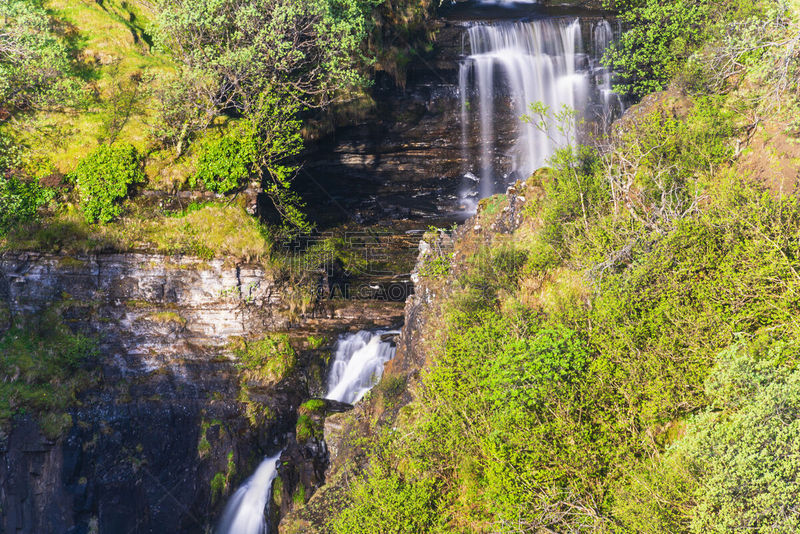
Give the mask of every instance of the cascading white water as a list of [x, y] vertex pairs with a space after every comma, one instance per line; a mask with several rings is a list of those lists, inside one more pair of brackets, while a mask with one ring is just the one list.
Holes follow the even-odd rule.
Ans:
[[268, 511], [268, 504], [273, 482], [277, 475], [277, 463], [280, 457], [281, 452], [274, 456], [264, 459], [251, 477], [247, 479], [228, 501], [215, 534], [267, 534], [268, 528], [264, 513]]
[[394, 332], [380, 331], [358, 331], [360, 332], [340, 336], [335, 347], [335, 355], [328, 380], [328, 388], [327, 399], [354, 404], [359, 400], [375, 385], [382, 375], [384, 364], [394, 357], [397, 348], [391, 343], [382, 341], [382, 336]]
[[613, 91], [612, 80], [613, 72], [599, 63], [600, 59], [614, 40], [615, 34], [609, 22], [604, 19], [595, 24], [592, 28], [592, 40], [593, 50], [590, 58], [592, 71], [596, 73], [597, 86], [602, 98], [602, 118], [601, 122], [605, 130], [610, 123], [615, 113], [621, 115], [624, 110], [624, 105], [619, 95]]
[[[565, 108], [576, 110], [581, 117], [588, 116], [593, 102], [600, 102], [604, 116], [613, 114], [604, 112], [614, 105], [611, 89], [611, 75], [600, 66], [599, 59], [614, 36], [607, 21], [597, 21], [593, 30], [593, 45], [588, 54], [584, 52], [581, 20], [562, 18], [510, 23], [479, 23], [467, 28], [469, 55], [460, 63], [459, 86], [461, 102], [462, 142], [467, 143], [468, 133], [475, 122], [480, 136], [479, 155], [471, 154], [479, 163], [479, 195], [485, 197], [497, 192], [498, 159], [508, 158], [512, 170], [524, 177], [543, 166], [558, 148], [577, 143], [577, 119], [570, 119], [564, 125], [550, 124], [548, 131], [542, 131], [533, 123], [523, 123], [520, 118], [529, 112], [529, 105], [540, 101], [554, 114]], [[511, 154], [498, 154], [496, 133], [502, 120], [511, 121], [516, 130], [516, 143]], [[595, 78], [602, 69], [602, 78]], [[465, 168], [465, 175], [474, 171]]]

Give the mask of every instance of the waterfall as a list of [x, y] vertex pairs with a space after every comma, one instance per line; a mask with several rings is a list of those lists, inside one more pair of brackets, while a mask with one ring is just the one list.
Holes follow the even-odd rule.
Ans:
[[218, 534], [267, 534], [268, 530], [265, 514], [269, 510], [268, 505], [270, 499], [272, 484], [277, 475], [277, 465], [281, 452], [262, 461], [256, 470], [234, 494], [228, 501], [216, 532]]
[[612, 74], [611, 70], [601, 65], [600, 60], [606, 50], [616, 37], [610, 23], [606, 20], [602, 20], [592, 27], [592, 42], [593, 48], [591, 58], [591, 70], [596, 73], [597, 86], [602, 98], [602, 116], [601, 121], [604, 131], [611, 122], [615, 114], [620, 115], [624, 112], [624, 105], [620, 96], [613, 91], [612, 84]]
[[327, 399], [354, 404], [359, 400], [375, 385], [382, 375], [384, 364], [394, 357], [396, 350], [394, 344], [381, 340], [384, 335], [397, 332], [379, 331], [362, 331], [356, 333], [343, 335], [339, 337], [335, 347], [335, 355], [328, 380], [328, 388]]
[[[473, 159], [478, 162], [479, 193], [482, 198], [495, 193], [511, 178], [497, 175], [504, 162], [517, 177], [525, 177], [544, 165], [557, 149], [577, 142], [579, 118], [591, 119], [592, 113], [610, 118], [621, 103], [611, 89], [611, 73], [600, 65], [600, 58], [614, 37], [610, 24], [602, 19], [592, 27], [591, 50], [585, 53], [581, 20], [562, 18], [519, 22], [479, 23], [466, 28], [469, 53], [459, 64], [462, 142], [467, 144], [469, 132], [477, 127], [479, 138], [478, 154], [471, 154], [467, 161]], [[541, 101], [553, 114], [566, 107], [578, 111], [578, 118], [568, 120], [560, 132], [557, 124], [550, 124], [548, 131], [542, 131], [534, 124], [524, 124], [520, 118], [529, 111], [529, 104]], [[503, 126], [503, 121], [510, 125], [516, 142], [510, 154], [500, 154], [497, 145], [498, 129]], [[467, 168], [464, 175], [473, 172], [473, 168]], [[600, 110], [592, 109], [599, 102]], [[461, 151], [468, 154], [468, 147]]]

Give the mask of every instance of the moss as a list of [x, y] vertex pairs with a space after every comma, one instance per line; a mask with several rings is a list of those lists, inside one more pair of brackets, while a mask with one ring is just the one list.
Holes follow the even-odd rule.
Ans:
[[272, 489], [272, 500], [276, 507], [280, 508], [282, 503], [283, 489], [283, 479], [279, 476], [275, 478]]
[[288, 377], [294, 370], [297, 363], [297, 354], [291, 343], [288, 334], [271, 334], [259, 339], [245, 342], [245, 348], [233, 351], [238, 360], [237, 365], [243, 372], [246, 378], [273, 383], [278, 382]]
[[173, 324], [181, 327], [182, 328], [186, 326], [187, 320], [180, 316], [178, 313], [170, 311], [162, 311], [149, 314], [147, 318], [151, 321], [162, 324]]
[[322, 433], [321, 425], [309, 416], [307, 415], [300, 415], [297, 421], [295, 430], [296, 440], [300, 443], [304, 443], [313, 438], [321, 437]]
[[44, 435], [50, 440], [54, 440], [66, 433], [73, 425], [73, 420], [71, 415], [67, 413], [51, 413], [42, 414], [39, 420], [40, 426]]
[[316, 413], [323, 412], [326, 405], [324, 400], [320, 399], [311, 399], [301, 404], [298, 410], [300, 414], [310, 415]]
[[211, 497], [212, 503], [216, 502], [218, 498], [222, 495], [226, 485], [226, 478], [225, 473], [221, 472], [217, 472], [210, 482], [211, 492]]
[[85, 268], [87, 266], [87, 262], [73, 257], [66, 256], [58, 258], [58, 265], [60, 269], [76, 270]]
[[306, 500], [306, 489], [303, 483], [299, 482], [296, 488], [292, 497], [292, 500], [295, 507], [299, 507], [305, 504]]
[[0, 425], [6, 425], [14, 414], [29, 413], [37, 415], [46, 434], [52, 438], [71, 426], [71, 417], [64, 412], [75, 400], [77, 393], [92, 384], [96, 378], [91, 364], [97, 353], [95, 341], [83, 335], [75, 334], [65, 326], [59, 315], [52, 309], [43, 314], [40, 321], [29, 321], [25, 326], [12, 328], [0, 337]]
[[207, 438], [207, 432], [211, 424], [210, 422], [203, 421], [201, 425], [200, 437], [197, 449], [198, 457], [202, 459], [206, 457], [210, 453], [211, 449], [210, 443]]

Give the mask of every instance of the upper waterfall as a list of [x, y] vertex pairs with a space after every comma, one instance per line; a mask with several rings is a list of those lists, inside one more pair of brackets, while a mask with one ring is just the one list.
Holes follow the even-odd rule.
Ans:
[[[465, 43], [469, 49], [459, 67], [459, 93], [461, 101], [461, 130], [463, 151], [467, 161], [478, 161], [477, 167], [466, 168], [463, 172], [479, 176], [478, 195], [483, 198], [495, 193], [513, 177], [498, 175], [499, 161], [506, 159], [514, 176], [523, 178], [544, 165], [557, 149], [578, 142], [578, 119], [584, 118], [591, 122], [605, 124], [621, 111], [622, 103], [611, 90], [611, 73], [600, 65], [600, 58], [614, 38], [614, 32], [607, 20], [600, 20], [591, 24], [588, 46], [584, 46], [584, 25], [580, 19], [552, 19], [515, 22], [477, 23], [467, 28]], [[542, 131], [534, 124], [523, 123], [521, 118], [534, 102], [540, 102], [554, 112], [567, 108], [577, 111], [577, 117], [568, 124], [562, 124], [563, 132], [551, 124], [548, 131]], [[510, 127], [517, 142], [510, 153], [498, 153], [496, 140], [499, 127]], [[471, 137], [479, 138], [478, 153], [470, 153]]]

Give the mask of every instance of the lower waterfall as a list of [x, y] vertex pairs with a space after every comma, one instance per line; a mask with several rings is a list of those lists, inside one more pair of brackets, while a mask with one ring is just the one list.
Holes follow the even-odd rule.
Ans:
[[218, 534], [268, 534], [268, 529], [264, 514], [269, 510], [268, 505], [271, 494], [272, 484], [277, 475], [277, 463], [281, 455], [282, 451], [275, 455], [264, 459], [251, 477], [247, 479], [228, 501], [216, 532]]
[[360, 331], [354, 334], [341, 335], [337, 342], [335, 350], [335, 357], [329, 374], [327, 399], [354, 404], [359, 400], [375, 385], [382, 375], [384, 364], [394, 357], [396, 350], [395, 344], [383, 340], [384, 335], [397, 333], [385, 331]]

